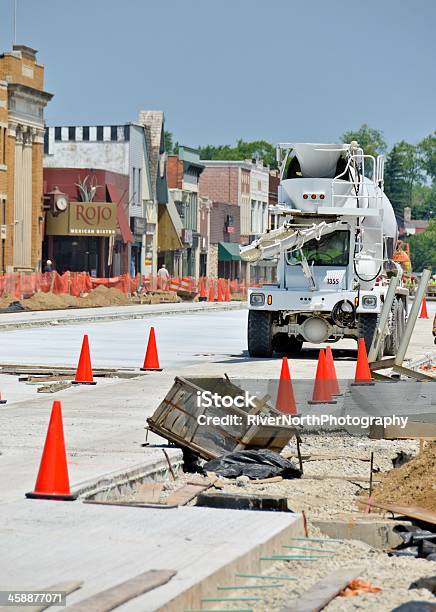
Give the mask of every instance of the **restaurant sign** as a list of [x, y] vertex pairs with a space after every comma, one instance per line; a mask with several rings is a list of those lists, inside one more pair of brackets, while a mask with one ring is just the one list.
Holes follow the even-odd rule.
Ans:
[[107, 237], [116, 234], [117, 226], [117, 207], [115, 203], [97, 202], [70, 202], [66, 211], [55, 215], [50, 212], [47, 216], [47, 226], [46, 231], [47, 235], [78, 235], [102, 237]]

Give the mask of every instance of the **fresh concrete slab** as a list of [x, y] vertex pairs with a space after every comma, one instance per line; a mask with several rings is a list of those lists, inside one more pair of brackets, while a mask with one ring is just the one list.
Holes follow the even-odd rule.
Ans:
[[175, 303], [152, 305], [133, 305], [86, 308], [71, 308], [59, 310], [41, 311], [28, 311], [16, 313], [0, 313], [0, 330], [14, 329], [26, 327], [66, 324], [74, 324], [80, 322], [88, 322], [142, 318], [178, 313], [188, 314], [198, 312], [208, 312], [244, 309], [246, 306], [245, 302], [212, 303], [204, 302], [181, 302]]
[[0, 521], [3, 529], [0, 589], [40, 589], [44, 586], [67, 580], [84, 580], [83, 588], [67, 597], [67, 604], [73, 604], [151, 569], [169, 569], [177, 571], [177, 575], [168, 583], [122, 606], [123, 611], [149, 612], [162, 609], [172, 612], [201, 607], [201, 599], [215, 594], [216, 585], [233, 583], [237, 572], [258, 573], [265, 570], [265, 562], [260, 562], [260, 557], [270, 555], [280, 549], [281, 543], [303, 533], [301, 515], [277, 512], [258, 512], [187, 507], [172, 509], [150, 509], [87, 505], [80, 502], [56, 502], [37, 500], [21, 500], [0, 506]]

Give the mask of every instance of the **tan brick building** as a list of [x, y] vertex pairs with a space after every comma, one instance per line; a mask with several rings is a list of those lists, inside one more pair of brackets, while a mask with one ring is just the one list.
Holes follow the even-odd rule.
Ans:
[[8, 52], [0, 55], [0, 224], [1, 228], [0, 249], [0, 273], [19, 271], [35, 271], [41, 269], [41, 254], [44, 229], [43, 192], [44, 108], [53, 96], [44, 91], [44, 67], [36, 62], [36, 51], [26, 46], [14, 45], [12, 52]]

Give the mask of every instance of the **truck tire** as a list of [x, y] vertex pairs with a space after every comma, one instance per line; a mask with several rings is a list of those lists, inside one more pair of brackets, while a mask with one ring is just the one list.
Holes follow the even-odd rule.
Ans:
[[385, 354], [389, 356], [394, 356], [397, 354], [402, 335], [403, 335], [405, 323], [405, 313], [403, 300], [398, 297], [394, 299], [391, 312], [392, 320], [390, 334], [386, 337], [385, 348]]
[[[375, 313], [360, 314], [358, 318], [358, 334], [359, 338], [364, 338], [367, 353], [368, 353], [372, 343], [373, 338], [376, 332], [378, 323], [379, 315]], [[377, 358], [380, 359], [383, 357], [384, 351], [384, 343], [382, 343], [378, 353]]]
[[272, 316], [271, 312], [265, 311], [259, 311], [249, 310], [248, 319], [248, 350], [251, 357], [272, 357], [273, 352], [272, 335]]
[[293, 336], [289, 337], [287, 334], [281, 333], [274, 336], [273, 341], [273, 347], [277, 352], [282, 353], [289, 355], [296, 355], [300, 353], [302, 348], [303, 342], [304, 341], [300, 340]]

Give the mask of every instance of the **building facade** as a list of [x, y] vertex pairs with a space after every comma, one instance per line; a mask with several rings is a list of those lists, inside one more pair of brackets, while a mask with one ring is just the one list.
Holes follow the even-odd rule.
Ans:
[[42, 247], [44, 224], [43, 195], [43, 154], [44, 132], [44, 109], [53, 96], [44, 91], [44, 67], [37, 62], [35, 49], [15, 44], [11, 52], [0, 55], [0, 244], [0, 273], [19, 271], [41, 271], [42, 261]]
[[[260, 160], [229, 161], [213, 160], [201, 160], [205, 167], [200, 179], [200, 195], [208, 198], [222, 209], [224, 205], [236, 207], [229, 209], [227, 221], [221, 226], [222, 219], [217, 233], [221, 234], [223, 228], [232, 231], [232, 227], [237, 227], [238, 244], [246, 244], [265, 231], [268, 227], [269, 169]], [[227, 243], [235, 244], [235, 238], [225, 230], [217, 246], [216, 253], [209, 249], [212, 254], [212, 258], [217, 257], [217, 272], [223, 271], [236, 277], [247, 280], [258, 279], [265, 275], [261, 265], [255, 265], [241, 262], [238, 250], [233, 247], [230, 254]], [[212, 206], [211, 219], [211, 245], [213, 235], [216, 236], [215, 225], [220, 217]], [[233, 262], [239, 262], [238, 265], [228, 266], [229, 256]]]
[[43, 250], [44, 261], [51, 260], [53, 269], [62, 274], [67, 271], [80, 272], [84, 271], [95, 277], [107, 277], [129, 272], [129, 246], [135, 241], [129, 225], [129, 175], [109, 171], [86, 168], [44, 168], [44, 179], [46, 211], [46, 223]]
[[[121, 235], [117, 235], [115, 241], [113, 268], [114, 274], [129, 273], [133, 276], [139, 273], [143, 275], [155, 274], [157, 270], [157, 226], [158, 206], [156, 185], [153, 184], [151, 138], [147, 127], [138, 123], [130, 123], [122, 125], [102, 126], [58, 126], [46, 128], [44, 164], [45, 168], [90, 168], [128, 176], [127, 191], [119, 192], [116, 187], [112, 187], [113, 197], [121, 202], [127, 197], [127, 215], [132, 237], [126, 246]], [[126, 247], [129, 254], [125, 257]]]
[[[165, 249], [165, 233], [161, 233], [159, 242], [160, 248], [160, 261], [166, 264], [171, 274], [178, 276], [190, 276], [198, 278], [201, 270], [207, 269], [207, 253], [204, 240], [208, 238], [202, 232], [206, 226], [201, 224], [201, 220], [199, 196], [199, 178], [204, 168], [200, 161], [199, 152], [195, 149], [180, 146], [177, 155], [169, 155], [168, 160], [167, 173], [169, 208], [173, 216], [178, 214], [178, 219], [173, 221], [174, 228], [177, 228], [181, 244], [181, 248], [170, 251]], [[206, 213], [203, 205], [202, 214]]]

